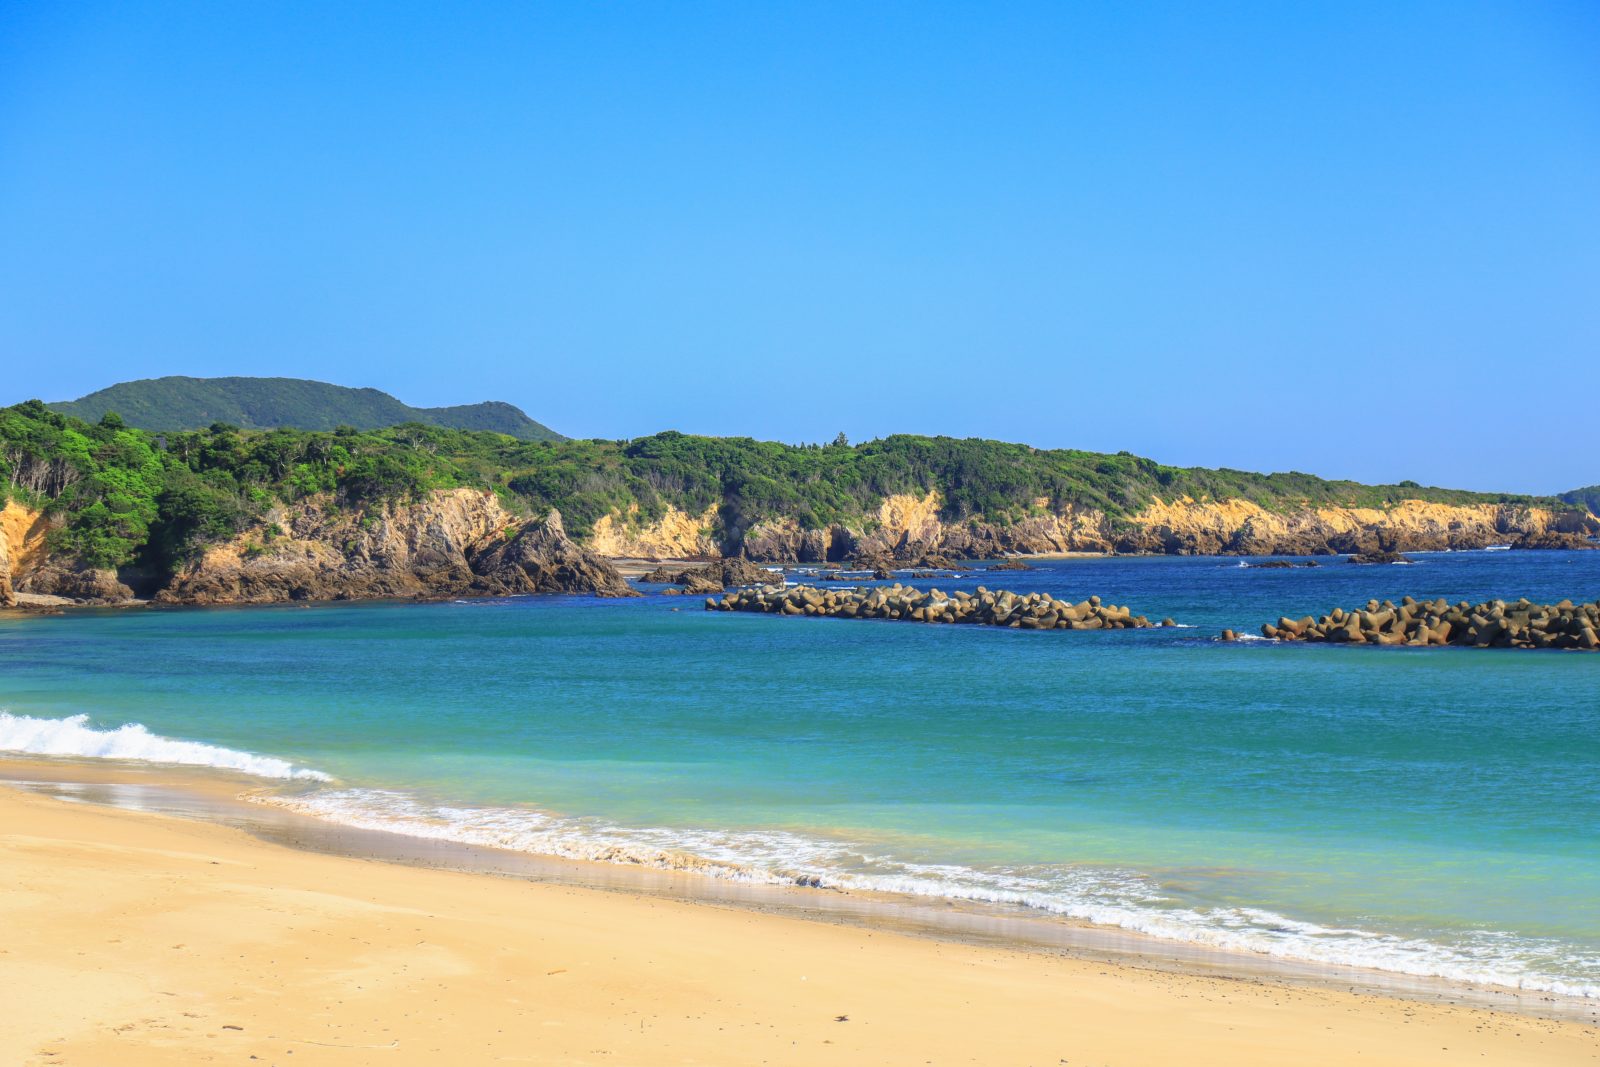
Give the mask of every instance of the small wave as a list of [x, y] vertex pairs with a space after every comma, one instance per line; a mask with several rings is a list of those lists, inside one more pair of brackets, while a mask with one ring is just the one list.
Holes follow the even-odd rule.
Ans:
[[741, 882], [871, 891], [1022, 906], [1066, 917], [1220, 949], [1333, 965], [1373, 968], [1406, 974], [1600, 999], [1594, 960], [1573, 958], [1562, 946], [1485, 931], [1444, 945], [1420, 938], [1316, 924], [1258, 908], [1183, 906], [1149, 877], [1128, 870], [1062, 864], [1023, 868], [988, 868], [909, 862], [853, 842], [778, 830], [721, 830], [618, 826], [595, 819], [562, 817], [529, 809], [432, 805], [407, 793], [369, 789], [330, 789], [292, 796], [254, 796], [249, 799], [350, 826], [528, 853], [697, 873]]
[[81, 714], [60, 719], [38, 718], [0, 711], [0, 751], [22, 754], [68, 756], [212, 767], [231, 770], [266, 778], [332, 781], [328, 775], [279, 759], [192, 741], [186, 741], [153, 734], [139, 722], [100, 730], [88, 724], [88, 715]]

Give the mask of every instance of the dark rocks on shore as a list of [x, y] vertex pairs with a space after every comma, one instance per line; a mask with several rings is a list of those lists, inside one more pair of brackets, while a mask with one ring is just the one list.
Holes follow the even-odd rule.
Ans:
[[874, 572], [875, 580], [885, 580], [897, 568], [918, 571], [965, 571], [971, 569], [960, 562], [946, 555], [934, 553], [914, 553], [903, 557], [887, 553], [860, 555], [848, 562], [851, 570]]
[[1023, 561], [1015, 559], [1008, 559], [1003, 561], [991, 564], [986, 569], [990, 571], [1030, 571], [1034, 569], [1031, 565]]
[[637, 595], [610, 562], [581, 547], [567, 536], [559, 512], [552, 509], [542, 521], [524, 523], [512, 536], [473, 556], [469, 563], [472, 576], [468, 587], [473, 591], [495, 595], [582, 592], [603, 596], [632, 596]]
[[51, 560], [30, 575], [22, 591], [65, 597], [87, 603], [102, 604], [117, 604], [131, 599], [137, 594], [116, 570], [89, 567], [65, 560]]
[[641, 576], [638, 580], [645, 583], [660, 584], [674, 584], [682, 570], [673, 570], [666, 566], [661, 566]]
[[1338, 609], [1317, 619], [1307, 616], [1297, 620], [1285, 617], [1262, 627], [1263, 636], [1278, 640], [1425, 647], [1432, 646], [1497, 647], [1600, 651], [1600, 601], [1574, 604], [1570, 599], [1553, 604], [1535, 604], [1524, 598], [1513, 603], [1497, 600], [1473, 605], [1463, 601], [1453, 605], [1442, 599], [1419, 602], [1408, 596], [1397, 606], [1389, 601], [1369, 600], [1364, 609], [1353, 611]]
[[1321, 565], [1313, 560], [1302, 562], [1286, 560], [1268, 560], [1260, 562], [1249, 562], [1242, 564], [1247, 569], [1278, 569], [1315, 568]]
[[744, 558], [732, 557], [713, 562], [701, 567], [671, 571], [663, 566], [644, 575], [640, 580], [646, 582], [672, 584], [682, 587], [682, 592], [695, 595], [718, 593], [732, 587], [771, 583], [774, 578], [773, 572]]
[[1600, 549], [1600, 544], [1590, 539], [1585, 533], [1548, 531], [1540, 534], [1525, 534], [1512, 543], [1512, 547], [1518, 549], [1580, 549], [1587, 550]]
[[960, 623], [1040, 630], [1057, 629], [1083, 630], [1145, 628], [1151, 625], [1147, 618], [1126, 608], [1103, 603], [1097, 595], [1072, 605], [1043, 593], [1020, 594], [1007, 591], [991, 591], [981, 586], [972, 595], [960, 590], [948, 596], [936, 588], [926, 592], [897, 584], [891, 587], [828, 589], [807, 586], [750, 588], [705, 601], [706, 610], [737, 611], [846, 618], [882, 619], [931, 623]]

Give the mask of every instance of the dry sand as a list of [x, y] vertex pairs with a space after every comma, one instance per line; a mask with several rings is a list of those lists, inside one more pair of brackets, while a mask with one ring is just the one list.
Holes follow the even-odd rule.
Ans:
[[1600, 1062], [1600, 1028], [1475, 1009], [1246, 981], [1157, 972], [1032, 952], [967, 945], [685, 902], [301, 852], [212, 823], [84, 805], [0, 787], [0, 1064], [452, 1064], [1004, 1064], [1008, 1065], [1265, 1064], [1576, 1064]]

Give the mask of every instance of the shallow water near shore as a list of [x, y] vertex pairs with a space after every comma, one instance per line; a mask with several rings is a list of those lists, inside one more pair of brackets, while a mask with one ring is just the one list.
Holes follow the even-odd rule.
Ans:
[[519, 598], [492, 601], [71, 614], [0, 622], [0, 748], [213, 764], [282, 781], [280, 804], [350, 824], [549, 854], [695, 869], [723, 878], [832, 885], [1011, 903], [1177, 939], [1310, 960], [1597, 996], [1600, 984], [1600, 655], [1451, 649], [1357, 649], [1212, 642], [1215, 632], [1385, 597], [1591, 599], [1600, 594], [1600, 552], [1420, 553], [1414, 566], [1355, 567], [1335, 558], [1314, 569], [1258, 570], [1220, 559], [1077, 559], [917, 583], [923, 587], [1045, 589], [1074, 600], [1093, 593], [1193, 629], [1055, 633], [704, 613], [697, 598]]

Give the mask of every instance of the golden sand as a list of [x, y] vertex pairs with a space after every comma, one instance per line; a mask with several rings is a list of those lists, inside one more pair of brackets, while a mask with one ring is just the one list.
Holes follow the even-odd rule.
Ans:
[[1020, 1065], [1469, 1064], [1570, 1065], [1600, 1062], [1600, 1030], [1577, 1023], [1325, 990], [1159, 972], [1026, 951], [981, 947], [678, 901], [301, 852], [212, 823], [101, 808], [0, 787], [0, 1064], [138, 1065], [149, 1064], [637, 1064], [991, 1064]]

